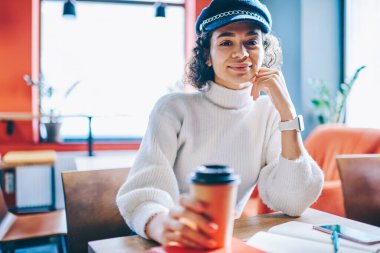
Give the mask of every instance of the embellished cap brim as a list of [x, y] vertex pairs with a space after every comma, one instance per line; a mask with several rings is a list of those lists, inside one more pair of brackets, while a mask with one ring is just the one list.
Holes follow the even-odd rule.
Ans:
[[260, 27], [263, 33], [270, 33], [271, 29], [272, 23], [271, 15], [267, 7], [258, 0], [212, 0], [209, 6], [203, 9], [197, 19], [196, 24], [196, 32], [198, 36], [205, 31], [211, 31], [234, 22], [244, 21], [249, 22], [249, 21], [254, 22]]
[[237, 14], [239, 15], [234, 15], [221, 17], [212, 21], [212, 22], [204, 24], [200, 27], [200, 31], [211, 31], [232, 23], [241, 22], [253, 22], [257, 24], [261, 29], [263, 33], [269, 33], [270, 31], [270, 25], [264, 20], [259, 16], [255, 16], [244, 14]]

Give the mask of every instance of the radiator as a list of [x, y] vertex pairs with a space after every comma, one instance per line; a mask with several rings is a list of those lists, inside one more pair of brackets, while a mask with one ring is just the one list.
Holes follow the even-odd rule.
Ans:
[[37, 206], [47, 206], [51, 204], [51, 171], [50, 166], [21, 166], [16, 168], [16, 207], [21, 208]]
[[[39, 206], [46, 206], [51, 204], [51, 172], [48, 166], [24, 166], [26, 167], [19, 166], [16, 171], [16, 207], [21, 208]], [[75, 170], [75, 158], [81, 156], [86, 156], [87, 152], [57, 152], [57, 159], [55, 163], [55, 172], [56, 204], [57, 209], [64, 209], [64, 201], [61, 174], [62, 171]]]

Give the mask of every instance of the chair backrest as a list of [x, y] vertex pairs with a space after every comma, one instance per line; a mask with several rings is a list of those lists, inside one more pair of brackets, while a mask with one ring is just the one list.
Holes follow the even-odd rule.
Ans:
[[315, 128], [308, 136], [304, 143], [306, 148], [310, 154], [323, 170], [326, 181], [335, 180], [339, 179], [339, 175], [337, 169], [335, 157], [341, 154], [372, 154], [380, 152], [380, 129], [364, 128], [353, 128], [340, 124], [327, 124], [325, 125], [321, 125]]
[[8, 213], [8, 209], [7, 205], [5, 201], [4, 195], [1, 186], [0, 188], [0, 223], [1, 223], [7, 214]]
[[336, 158], [343, 189], [345, 210], [347, 218], [364, 222], [370, 224], [380, 226], [380, 154], [375, 154], [371, 155], [341, 155]]
[[115, 169], [82, 171], [72, 171], [62, 172], [62, 178], [64, 190], [65, 204], [67, 220], [68, 235], [69, 251], [73, 253], [80, 252], [87, 252], [88, 242], [90, 241], [123, 236], [132, 235], [133, 233], [128, 227], [120, 214], [116, 204], [116, 195], [119, 188], [125, 182], [130, 168], [125, 169]]
[[10, 228], [13, 224], [15, 216], [16, 215], [14, 215], [8, 211], [8, 209], [4, 196], [1, 186], [0, 189], [0, 241], [2, 241], [5, 235], [6, 235]]

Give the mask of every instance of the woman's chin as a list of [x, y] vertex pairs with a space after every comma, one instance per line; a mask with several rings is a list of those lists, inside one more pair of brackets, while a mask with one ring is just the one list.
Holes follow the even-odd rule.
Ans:
[[239, 90], [247, 88], [251, 86], [252, 84], [252, 82], [248, 81], [244, 81], [240, 82], [236, 82], [232, 84], [231, 83], [231, 88], [237, 90]]
[[218, 84], [230, 89], [237, 90], [245, 89], [246, 88], [252, 85], [251, 78], [243, 77], [239, 78], [231, 78], [221, 79], [215, 78], [215, 82]]

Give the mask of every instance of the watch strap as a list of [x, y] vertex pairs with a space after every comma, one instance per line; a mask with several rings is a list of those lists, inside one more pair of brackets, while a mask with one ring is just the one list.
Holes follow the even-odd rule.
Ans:
[[286, 131], [295, 130], [299, 132], [303, 131], [304, 130], [304, 126], [303, 119], [302, 115], [298, 115], [292, 120], [281, 122], [279, 124], [279, 130], [282, 131]]

